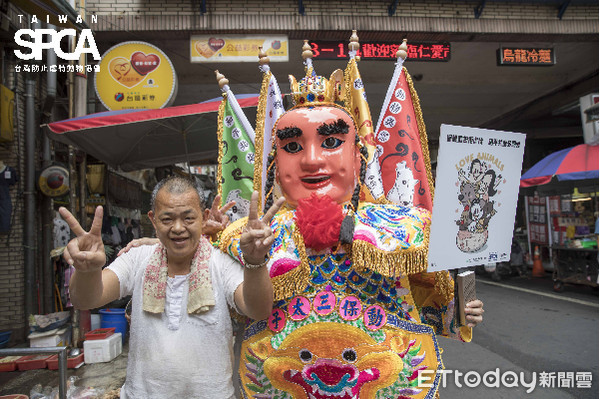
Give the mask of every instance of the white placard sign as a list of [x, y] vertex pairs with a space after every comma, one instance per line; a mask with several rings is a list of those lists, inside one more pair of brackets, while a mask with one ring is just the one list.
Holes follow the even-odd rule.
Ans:
[[441, 125], [440, 138], [429, 250], [429, 272], [484, 264], [509, 260], [514, 224], [523, 156], [526, 136], [524, 134], [448, 125]]

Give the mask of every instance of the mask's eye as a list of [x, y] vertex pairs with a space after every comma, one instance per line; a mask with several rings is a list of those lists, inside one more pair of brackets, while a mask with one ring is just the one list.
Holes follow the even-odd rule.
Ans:
[[306, 363], [310, 362], [311, 361], [313, 356], [311, 352], [310, 351], [306, 349], [303, 349], [299, 351], [299, 356], [302, 361]]
[[333, 149], [339, 147], [342, 143], [343, 145], [344, 141], [332, 136], [328, 137], [323, 141], [321, 146], [324, 148], [329, 149]]
[[343, 359], [349, 362], [353, 362], [356, 361], [357, 357], [356, 351], [354, 349], [350, 348], [344, 350], [342, 355]]
[[296, 153], [302, 150], [302, 146], [299, 143], [295, 142], [289, 142], [284, 146], [282, 147], [286, 152], [291, 153]]

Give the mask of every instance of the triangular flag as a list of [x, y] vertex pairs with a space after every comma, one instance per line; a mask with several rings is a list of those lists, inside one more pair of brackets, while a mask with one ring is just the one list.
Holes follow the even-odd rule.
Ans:
[[232, 222], [240, 218], [248, 215], [251, 195], [253, 190], [254, 163], [255, 159], [254, 133], [233, 94], [226, 85], [224, 97], [219, 108], [218, 123], [219, 129], [218, 133], [219, 147], [218, 172], [219, 193], [222, 197], [222, 205], [232, 201], [237, 203], [227, 213]]
[[365, 179], [365, 185], [361, 194], [361, 199], [371, 202], [374, 202], [383, 196], [383, 191], [377, 162], [376, 161], [376, 150], [375, 146], [373, 124], [365, 90], [358, 68], [356, 58], [352, 55], [344, 73], [345, 87], [344, 104], [346, 108], [351, 110], [356, 121], [359, 135], [363, 139], [363, 143], [366, 147], [368, 151], [367, 167]]
[[382, 180], [386, 198], [392, 202], [408, 206], [412, 205], [432, 210], [432, 201], [433, 185], [426, 130], [422, 115], [418, 97], [409, 74], [402, 65], [402, 61], [399, 57], [395, 71], [382, 107], [375, 135], [375, 141], [377, 145]]
[[254, 168], [254, 190], [259, 191], [259, 203], [258, 205], [259, 213], [263, 206], [262, 201], [266, 197], [265, 188], [268, 164], [267, 163], [269, 154], [272, 148], [272, 130], [277, 119], [285, 112], [280, 89], [276, 79], [267, 64], [260, 67], [264, 74], [263, 78], [257, 111], [256, 134], [256, 162]]

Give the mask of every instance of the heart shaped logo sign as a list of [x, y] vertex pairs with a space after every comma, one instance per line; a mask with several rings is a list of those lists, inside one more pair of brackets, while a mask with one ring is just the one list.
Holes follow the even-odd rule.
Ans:
[[131, 67], [141, 75], [144, 76], [153, 71], [158, 67], [160, 63], [160, 59], [158, 55], [152, 53], [147, 55], [140, 51], [136, 51], [131, 56]]
[[195, 44], [195, 48], [199, 55], [204, 56], [202, 57], [208, 58], [212, 57], [215, 53], [208, 44], [207, 42], [203, 42], [197, 41]]
[[225, 42], [224, 39], [210, 38], [208, 42], [209, 47], [215, 52], [219, 51], [220, 49], [224, 47]]
[[[129, 41], [115, 45], [102, 55], [100, 63], [100, 73], [94, 74], [94, 84], [97, 97], [108, 110], [132, 109], [159, 109], [169, 106], [172, 102], [177, 91], [177, 78], [175, 70], [168, 56], [159, 48], [149, 43], [138, 41]], [[209, 34], [204, 41], [207, 45]]]
[[109, 63], [109, 69], [111, 77], [117, 82], [122, 85], [129, 88], [136, 86], [144, 77], [140, 75], [134, 70], [132, 70], [132, 66], [129, 60], [123, 57], [116, 57], [111, 59]]

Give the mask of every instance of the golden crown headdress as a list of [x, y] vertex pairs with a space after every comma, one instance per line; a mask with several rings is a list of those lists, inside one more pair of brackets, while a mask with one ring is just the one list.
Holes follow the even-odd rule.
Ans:
[[289, 75], [289, 79], [292, 99], [295, 105], [317, 105], [325, 103], [333, 103], [343, 101], [344, 84], [343, 80], [344, 76], [344, 72], [338, 69], [333, 72], [329, 79], [316, 74], [312, 65], [312, 61], [313, 53], [307, 39], [304, 41], [302, 56], [304, 60], [306, 75], [298, 82], [294, 76]]

